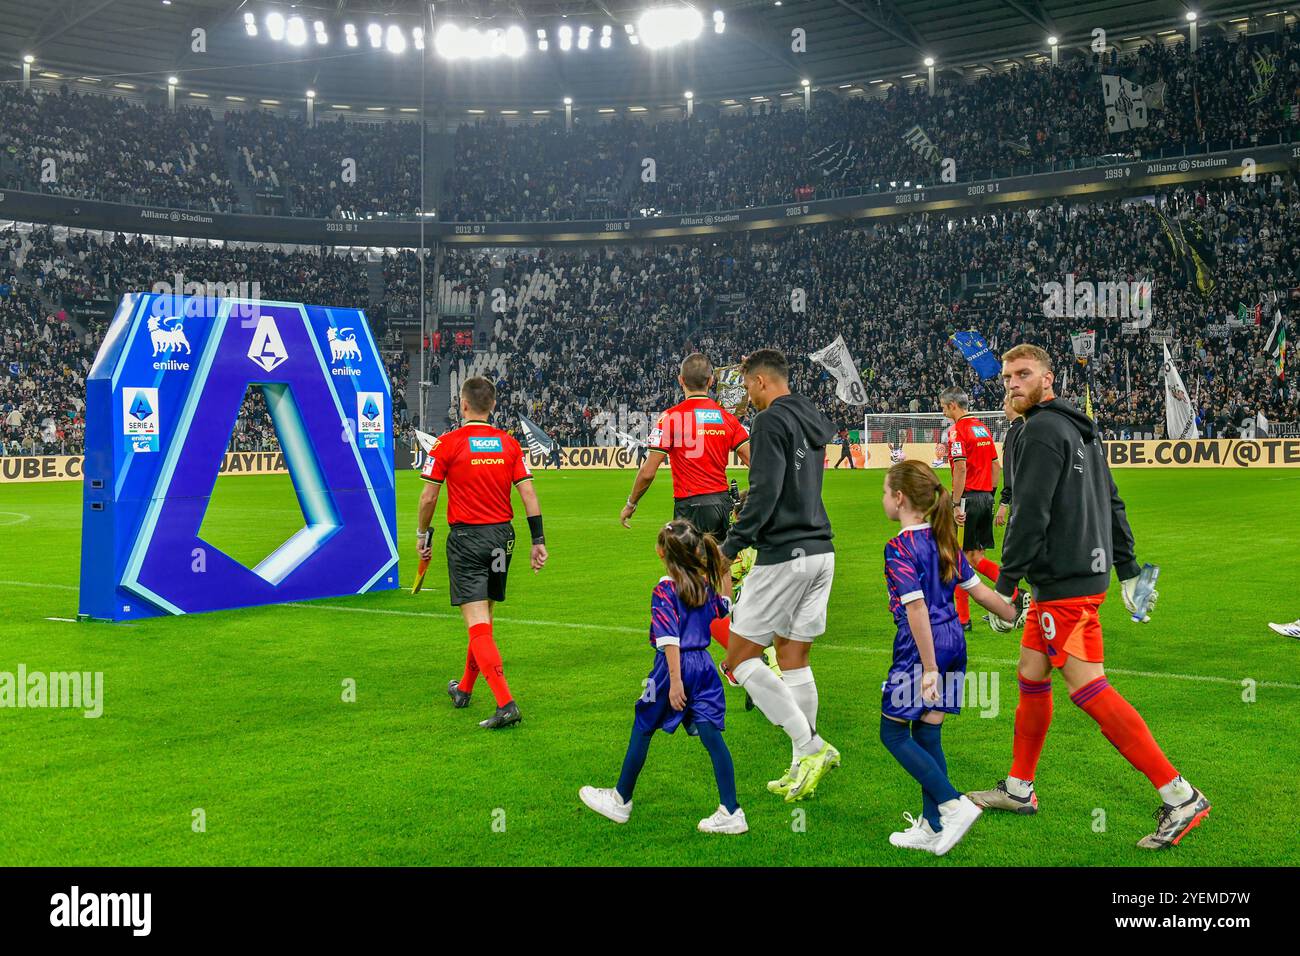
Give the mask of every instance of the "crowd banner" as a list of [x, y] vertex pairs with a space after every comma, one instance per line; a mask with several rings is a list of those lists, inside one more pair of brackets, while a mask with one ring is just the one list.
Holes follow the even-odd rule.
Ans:
[[[1259, 439], [1119, 440], [1103, 442], [1111, 468], [1143, 467], [1148, 468], [1300, 468], [1300, 438]], [[891, 446], [886, 443], [870, 443], [867, 458], [869, 468], [889, 468], [892, 463], [890, 458]], [[927, 443], [908, 443], [903, 446], [905, 458], [933, 463], [934, 445]]]
[[[0, 456], [0, 484], [55, 481], [82, 481], [82, 455], [52, 455], [47, 456]], [[222, 475], [263, 475], [288, 473], [283, 456], [280, 452], [227, 452], [218, 473]]]

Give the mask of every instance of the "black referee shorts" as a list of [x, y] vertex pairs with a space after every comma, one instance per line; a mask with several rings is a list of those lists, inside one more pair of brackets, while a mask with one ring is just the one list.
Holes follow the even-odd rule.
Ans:
[[730, 493], [722, 492], [694, 496], [674, 500], [674, 520], [683, 519], [688, 520], [702, 533], [712, 534], [720, 545], [725, 537], [729, 526], [733, 503]]
[[993, 496], [991, 492], [970, 491], [963, 494], [966, 518], [962, 540], [962, 550], [967, 551], [980, 549], [987, 550], [994, 547], [994, 528], [993, 524], [994, 510]]
[[489, 600], [499, 602], [505, 600], [508, 571], [515, 543], [515, 531], [510, 523], [481, 525], [459, 524], [451, 526], [448, 535], [446, 549], [451, 605], [456, 606], [472, 602]]

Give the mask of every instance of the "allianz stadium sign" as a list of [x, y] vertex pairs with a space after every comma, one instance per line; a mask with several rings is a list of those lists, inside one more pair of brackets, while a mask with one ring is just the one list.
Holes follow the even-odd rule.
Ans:
[[[509, 245], [644, 241], [735, 232], [770, 230], [828, 222], [882, 219], [919, 212], [955, 212], [1035, 202], [1052, 197], [1123, 195], [1186, 182], [1250, 175], [1258, 177], [1296, 168], [1300, 155], [1300, 144], [1287, 144], [1169, 159], [1147, 160], [971, 182], [945, 184], [780, 205], [638, 219], [544, 222], [424, 222], [424, 244]], [[9, 190], [0, 193], [0, 218], [90, 229], [214, 239], [343, 246], [418, 247], [422, 239], [419, 220], [328, 220], [222, 213], [137, 206]]]

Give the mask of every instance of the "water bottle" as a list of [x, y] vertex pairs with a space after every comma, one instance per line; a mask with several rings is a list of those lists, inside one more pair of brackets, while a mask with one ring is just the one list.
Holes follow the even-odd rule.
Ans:
[[1131, 617], [1132, 621], [1140, 623], [1147, 617], [1147, 613], [1154, 587], [1159, 575], [1160, 570], [1159, 566], [1148, 563], [1142, 566], [1136, 587], [1134, 591], [1134, 602], [1135, 610]]

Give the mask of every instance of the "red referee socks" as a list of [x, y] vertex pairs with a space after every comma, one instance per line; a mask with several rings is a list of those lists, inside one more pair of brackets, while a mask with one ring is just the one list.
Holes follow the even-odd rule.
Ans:
[[1033, 781], [1053, 713], [1052, 684], [1050, 679], [1039, 681], [1030, 680], [1018, 674], [1019, 688], [1019, 701], [1015, 715], [1013, 738], [1013, 760], [1010, 775], [1025, 781]]
[[472, 642], [467, 647], [466, 665], [464, 674], [461, 679], [458, 686], [460, 690], [466, 693], [471, 693], [480, 671], [475, 661]]
[[508, 685], [504, 677], [502, 659], [492, 637], [492, 623], [485, 622], [473, 625], [469, 629], [469, 649], [479, 669], [488, 683], [499, 707], [509, 703], [512, 698]]
[[1102, 676], [1092, 681], [1071, 694], [1071, 700], [1098, 723], [1103, 734], [1130, 763], [1147, 777], [1157, 789], [1174, 780], [1178, 775], [1159, 747], [1141, 716]]

